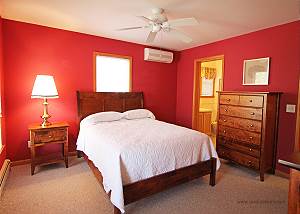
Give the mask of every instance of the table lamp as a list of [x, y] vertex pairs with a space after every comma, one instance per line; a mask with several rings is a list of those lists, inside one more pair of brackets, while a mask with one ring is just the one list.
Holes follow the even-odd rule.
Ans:
[[58, 98], [58, 94], [54, 80], [53, 76], [47, 75], [37, 75], [34, 83], [31, 95], [31, 98], [40, 98], [44, 99], [43, 105], [44, 105], [43, 115], [40, 117], [44, 120], [43, 121], [41, 125], [43, 128], [52, 124], [47, 120], [51, 117], [48, 113], [48, 104], [47, 99], [50, 98]]

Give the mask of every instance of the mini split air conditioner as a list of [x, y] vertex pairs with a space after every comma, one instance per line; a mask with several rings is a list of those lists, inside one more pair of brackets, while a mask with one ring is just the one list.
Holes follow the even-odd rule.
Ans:
[[146, 48], [144, 50], [144, 60], [146, 61], [150, 61], [166, 63], [172, 63], [173, 59], [173, 53], [171, 52], [158, 50], [154, 49]]

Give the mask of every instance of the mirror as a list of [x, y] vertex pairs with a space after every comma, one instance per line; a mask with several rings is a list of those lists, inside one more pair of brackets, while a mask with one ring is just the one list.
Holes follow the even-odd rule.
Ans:
[[265, 58], [263, 58], [247, 60], [244, 60], [243, 75], [243, 85], [268, 85], [269, 73], [269, 57]]
[[214, 78], [212, 79], [207, 79], [204, 77], [202, 77], [200, 81], [201, 81], [200, 86], [201, 86], [200, 89], [201, 87], [200, 96], [203, 97], [214, 97], [214, 85], [215, 80]]

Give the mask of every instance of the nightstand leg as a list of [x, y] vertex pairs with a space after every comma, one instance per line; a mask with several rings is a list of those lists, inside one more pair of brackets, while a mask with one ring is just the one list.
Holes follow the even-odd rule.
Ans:
[[32, 145], [30, 146], [31, 154], [31, 175], [34, 175], [35, 167], [35, 149], [34, 145]]
[[263, 183], [264, 179], [264, 172], [260, 172], [260, 181], [262, 181]]
[[65, 156], [64, 147], [65, 147], [65, 143], [64, 143], [60, 146], [62, 146], [62, 152], [63, 158]]
[[31, 175], [34, 175], [35, 168], [34, 164], [31, 164]]
[[63, 149], [65, 164], [66, 168], [68, 168], [68, 142], [65, 142], [64, 145], [64, 151]]

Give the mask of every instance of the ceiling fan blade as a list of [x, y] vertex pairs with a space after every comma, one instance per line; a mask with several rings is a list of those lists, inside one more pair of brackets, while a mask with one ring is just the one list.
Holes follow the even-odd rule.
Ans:
[[151, 22], [152, 22], [154, 21], [144, 16], [136, 16], [139, 18], [148, 23]]
[[171, 27], [186, 26], [191, 26], [198, 25], [199, 23], [195, 18], [191, 17], [192, 18], [185, 18], [170, 20], [168, 22], [170, 26]]
[[181, 32], [174, 29], [170, 29], [169, 33], [180, 40], [186, 43], [190, 43], [194, 40], [191, 38], [185, 34]]
[[152, 43], [154, 40], [156, 36], [157, 32], [154, 32], [150, 31], [146, 41], [148, 43]]
[[119, 31], [131, 30], [136, 29], [145, 28], [145, 26], [141, 26], [137, 27], [129, 27], [117, 29]]

